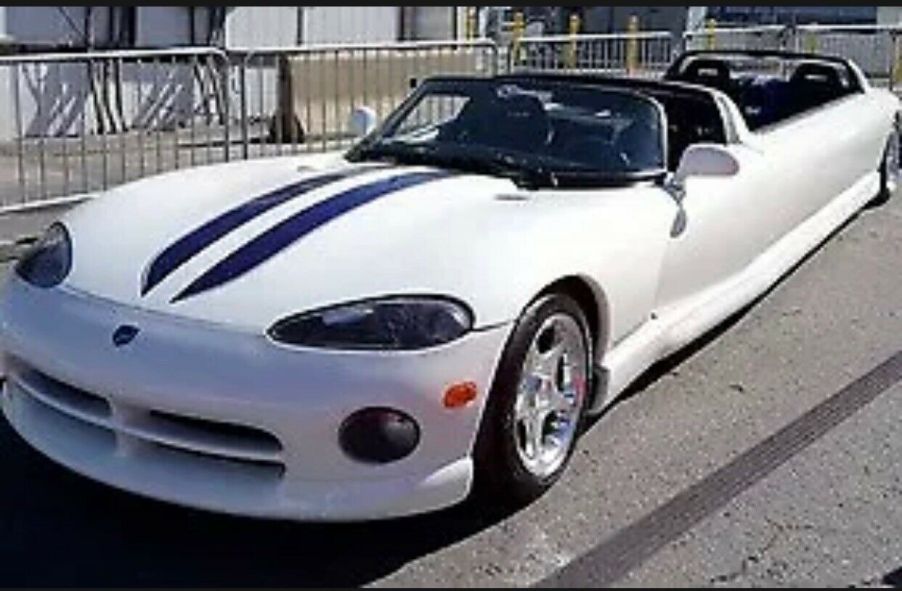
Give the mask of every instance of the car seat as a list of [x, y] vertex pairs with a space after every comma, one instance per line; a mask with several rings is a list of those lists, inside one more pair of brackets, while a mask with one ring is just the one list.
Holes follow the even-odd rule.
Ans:
[[523, 94], [502, 97], [492, 97], [488, 103], [474, 100], [467, 103], [455, 121], [440, 135], [440, 139], [452, 139], [459, 142], [471, 142], [483, 145], [510, 149], [522, 152], [528, 152], [544, 146], [549, 140], [551, 133], [551, 124], [542, 103], [537, 97]]
[[731, 69], [728, 63], [722, 60], [707, 58], [699, 58], [691, 61], [682, 72], [675, 75], [672, 79], [706, 86], [730, 94], [733, 88]]
[[826, 64], [811, 62], [803, 62], [794, 71], [789, 81], [791, 92], [791, 99], [795, 113], [801, 112], [833, 100], [845, 94], [846, 88], [841, 79], [837, 68]]
[[791, 113], [791, 92], [787, 81], [771, 75], [753, 75], [740, 80], [737, 91], [738, 97], [737, 103], [743, 115], [750, 130], [755, 130], [774, 123]]

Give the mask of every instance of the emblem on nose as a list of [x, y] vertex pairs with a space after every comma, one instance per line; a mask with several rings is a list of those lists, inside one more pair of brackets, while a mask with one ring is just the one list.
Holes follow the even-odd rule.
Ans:
[[114, 332], [112, 336], [112, 342], [117, 347], [123, 346], [131, 342], [136, 337], [139, 332], [139, 328], [131, 325], [120, 325]]

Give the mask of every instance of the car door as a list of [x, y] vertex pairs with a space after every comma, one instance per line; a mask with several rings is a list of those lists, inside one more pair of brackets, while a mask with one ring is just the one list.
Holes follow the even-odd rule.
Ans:
[[[781, 239], [785, 237], [876, 167], [872, 137], [872, 117], [860, 101], [865, 99], [858, 95], [807, 113], [760, 133], [751, 134], [724, 147], [738, 162], [738, 171], [732, 176], [693, 176], [686, 179], [680, 203], [681, 208], [662, 268], [656, 307], [660, 309], [676, 305], [734, 277]], [[854, 117], [860, 124], [850, 125], [849, 120]]]
[[763, 155], [739, 143], [716, 147], [729, 153], [738, 165], [736, 172], [728, 175], [692, 175], [685, 179], [681, 190], [672, 189], [671, 192], [679, 207], [671, 228], [669, 241], [662, 265], [655, 309], [665, 309], [716, 285], [742, 270], [766, 245], [777, 233], [785, 213], [775, 206], [775, 187], [767, 181], [767, 167]]

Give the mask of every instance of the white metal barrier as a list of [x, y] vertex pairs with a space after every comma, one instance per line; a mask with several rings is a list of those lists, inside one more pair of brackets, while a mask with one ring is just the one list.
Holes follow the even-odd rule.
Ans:
[[769, 49], [831, 54], [854, 60], [876, 82], [886, 84], [892, 88], [899, 79], [900, 48], [899, 41], [902, 36], [902, 26], [862, 25], [809, 25], [791, 26], [775, 25], [771, 26], [733, 28], [705, 28], [684, 33], [684, 49]]
[[159, 171], [229, 158], [221, 146], [229, 144], [228, 105], [222, 99], [224, 53], [212, 47], [162, 50], [138, 50], [77, 53], [14, 55], [0, 57], [0, 180], [0, 211], [56, 196], [90, 192]]
[[668, 32], [635, 32], [618, 34], [589, 34], [517, 38], [508, 46], [507, 57], [508, 68], [512, 71], [533, 70], [557, 70], [577, 72], [590, 72], [641, 77], [652, 77], [660, 75], [668, 66], [674, 55], [674, 37]]
[[902, 27], [890, 26], [808, 25], [798, 27], [792, 35], [793, 48], [800, 51], [834, 54], [853, 60], [870, 77], [879, 82], [886, 82], [892, 87], [895, 81], [894, 70], [898, 59], [896, 46]]
[[680, 50], [705, 48], [780, 49], [831, 53], [852, 58], [876, 81], [891, 85], [902, 78], [902, 27], [853, 26], [749, 27], [739, 29], [707, 28], [677, 36], [662, 31], [638, 31], [634, 25], [629, 32], [614, 34], [575, 34], [539, 37], [514, 36], [510, 44], [501, 47], [490, 40], [341, 45], [221, 50], [209, 47], [1, 56], [0, 64], [0, 214], [58, 196], [90, 192], [158, 172], [224, 160], [327, 150], [348, 145], [352, 140], [345, 126], [350, 110], [359, 105], [370, 105], [383, 118], [405, 98], [413, 85], [424, 77], [440, 74], [491, 75], [500, 72], [550, 70], [644, 77], [659, 77]]
[[446, 74], [491, 75], [498, 71], [498, 47], [490, 40], [438, 42], [409, 42], [390, 44], [327, 45], [287, 48], [231, 50], [233, 103], [238, 114], [243, 157], [250, 157], [332, 149], [348, 145], [352, 140], [347, 127], [348, 116], [355, 107], [365, 105], [374, 108], [381, 119], [388, 115], [406, 97], [417, 82], [428, 76]]
[[684, 49], [688, 50], [711, 49], [739, 49], [743, 50], [766, 49], [790, 49], [787, 44], [787, 27], [780, 25], [759, 26], [735, 28], [722, 28], [706, 27], [702, 29], [687, 32], [683, 34]]

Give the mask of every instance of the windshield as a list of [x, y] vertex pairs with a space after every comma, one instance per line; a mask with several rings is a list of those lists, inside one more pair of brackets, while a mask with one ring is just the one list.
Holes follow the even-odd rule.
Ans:
[[666, 152], [661, 109], [652, 99], [629, 91], [548, 79], [511, 79], [447, 78], [427, 80], [380, 128], [349, 152], [348, 157], [354, 161], [387, 159], [402, 163], [430, 164], [510, 177], [520, 184], [539, 186], [573, 183], [593, 184], [651, 179], [664, 173]]

